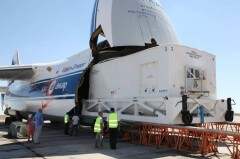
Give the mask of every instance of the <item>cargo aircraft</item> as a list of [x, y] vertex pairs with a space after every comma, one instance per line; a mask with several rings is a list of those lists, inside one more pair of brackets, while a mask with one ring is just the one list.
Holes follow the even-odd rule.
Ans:
[[175, 32], [163, 8], [158, 0], [96, 0], [93, 11], [91, 30], [91, 37], [89, 40], [90, 48], [89, 48], [63, 60], [49, 63], [26, 65], [21, 64], [17, 51], [13, 57], [11, 66], [0, 67], [0, 80], [7, 80], [9, 84], [6, 88], [1, 88], [5, 93], [3, 99], [6, 107], [5, 114], [10, 115], [6, 122], [26, 118], [29, 113], [36, 113], [39, 108], [43, 109], [44, 118], [56, 122], [63, 121], [63, 116], [68, 112], [72, 113], [76, 112], [81, 116], [83, 124], [91, 125], [94, 121], [98, 111], [103, 111], [106, 118], [111, 107], [114, 107], [119, 116], [122, 121], [170, 124], [184, 124], [189, 125], [194, 123], [232, 121], [234, 112], [232, 110], [232, 99], [216, 100], [216, 60], [215, 56], [204, 51], [181, 45]]

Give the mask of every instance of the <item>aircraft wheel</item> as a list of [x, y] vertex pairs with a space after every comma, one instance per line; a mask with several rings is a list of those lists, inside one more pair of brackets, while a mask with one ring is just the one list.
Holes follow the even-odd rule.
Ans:
[[17, 111], [17, 116], [15, 116], [17, 122], [18, 121], [22, 122], [23, 118], [21, 114], [18, 112]]
[[13, 122], [18, 121], [17, 117], [15, 116], [9, 116], [11, 117], [6, 117], [5, 120], [5, 124], [8, 125], [9, 125]]
[[182, 112], [182, 119], [183, 123], [187, 125], [191, 125], [193, 120], [193, 118], [189, 111], [185, 112]]
[[10, 125], [13, 121], [14, 122], [18, 121], [18, 117], [16, 116], [10, 116], [10, 123], [9, 123]]
[[234, 112], [232, 111], [227, 111], [225, 115], [225, 120], [231, 122], [233, 121], [234, 117]]
[[5, 119], [5, 123], [6, 125], [10, 125], [11, 121], [11, 118], [10, 117], [6, 117]]

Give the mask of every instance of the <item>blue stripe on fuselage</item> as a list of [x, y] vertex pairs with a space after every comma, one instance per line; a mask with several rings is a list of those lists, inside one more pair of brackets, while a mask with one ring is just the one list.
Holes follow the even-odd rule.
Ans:
[[56, 81], [56, 85], [52, 88], [54, 88], [51, 95], [52, 96], [64, 95], [75, 94], [77, 87], [79, 81], [83, 71], [81, 70], [82, 71], [78, 71], [60, 76], [59, 77], [46, 79], [32, 83], [28, 85], [26, 85], [16, 90], [7, 93], [8, 96], [17, 97], [40, 97], [47, 96], [46, 91], [46, 89], [48, 85], [50, 80], [55, 81]]
[[79, 73], [81, 73], [85, 70], [80, 70], [78, 71], [77, 71], [66, 74], [61, 75], [54, 78], [50, 78], [41, 80], [31, 83], [32, 84], [40, 83], [43, 82], [47, 81], [58, 78], [62, 78], [62, 77], [74, 74]]

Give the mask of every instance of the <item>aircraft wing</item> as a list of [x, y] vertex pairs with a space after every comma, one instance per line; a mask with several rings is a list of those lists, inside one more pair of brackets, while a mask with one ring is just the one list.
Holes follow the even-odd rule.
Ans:
[[14, 66], [0, 67], [0, 80], [23, 80], [32, 78], [32, 77], [34, 74], [33, 67], [30, 65], [25, 65], [27, 66], [21, 65], [23, 66], [19, 65], [16, 65]]

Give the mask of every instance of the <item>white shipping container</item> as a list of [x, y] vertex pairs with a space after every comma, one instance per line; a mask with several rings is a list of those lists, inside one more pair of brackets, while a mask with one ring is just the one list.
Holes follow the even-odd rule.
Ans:
[[224, 115], [227, 109], [226, 101], [217, 101], [216, 96], [216, 61], [215, 56], [204, 51], [184, 46], [171, 44], [166, 44], [155, 47], [133, 54], [97, 64], [92, 69], [90, 75], [90, 83], [89, 100], [84, 101], [83, 115], [94, 116], [96, 112], [101, 111], [108, 112], [110, 107], [115, 107], [122, 120], [127, 120], [145, 122], [171, 124], [180, 124], [184, 123], [181, 119], [182, 103], [182, 95], [188, 95], [188, 109], [193, 117], [193, 123], [199, 123], [201, 119], [199, 107], [203, 104], [204, 108], [205, 122], [218, 122], [225, 121]]

